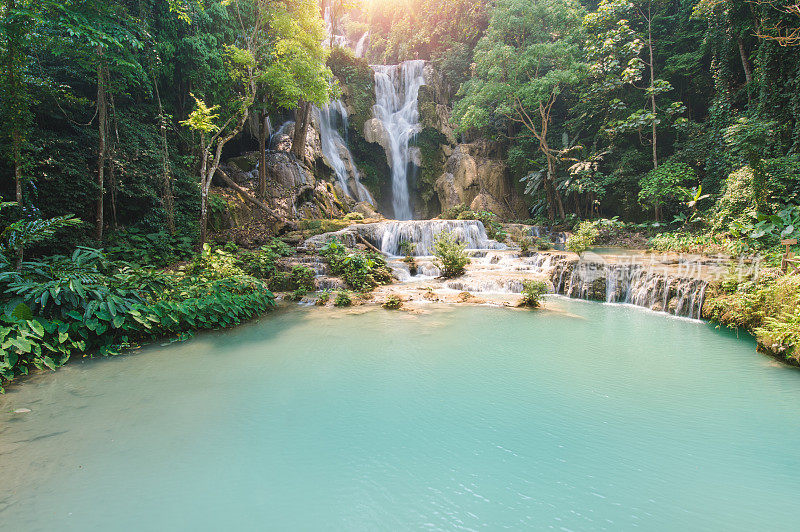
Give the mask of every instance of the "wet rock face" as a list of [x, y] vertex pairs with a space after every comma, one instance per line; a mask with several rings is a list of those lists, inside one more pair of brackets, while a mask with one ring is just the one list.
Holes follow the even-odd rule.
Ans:
[[267, 179], [287, 188], [297, 188], [303, 185], [315, 186], [316, 181], [314, 177], [306, 167], [301, 164], [287, 153], [283, 152], [271, 152], [266, 155], [267, 169]]
[[370, 143], [374, 143], [380, 145], [384, 150], [386, 154], [388, 164], [391, 166], [392, 162], [391, 149], [391, 142], [389, 138], [389, 135], [383, 123], [377, 118], [371, 118], [365, 122], [363, 134], [366, 141]]
[[520, 202], [508, 178], [505, 165], [493, 145], [486, 141], [458, 145], [446, 162], [444, 172], [437, 180], [435, 187], [443, 211], [462, 203], [472, 210], [486, 210], [491, 211], [503, 217], [513, 217], [522, 214]]

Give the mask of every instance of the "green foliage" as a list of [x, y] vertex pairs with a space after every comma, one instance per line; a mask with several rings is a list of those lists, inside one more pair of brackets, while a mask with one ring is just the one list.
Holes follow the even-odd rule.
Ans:
[[410, 241], [402, 240], [398, 246], [399, 250], [404, 257], [409, 257], [413, 256], [416, 250], [416, 243]]
[[0, 286], [9, 300], [8, 309], [16, 309], [0, 317], [0, 385], [35, 368], [57, 369], [73, 356], [95, 353], [110, 355], [136, 343], [171, 335], [185, 335], [196, 330], [229, 327], [263, 313], [274, 305], [274, 297], [263, 283], [232, 268], [227, 256], [207, 251], [185, 272], [162, 272], [138, 268], [127, 263], [110, 261], [101, 251], [81, 247], [70, 257], [58, 257], [23, 263], [19, 271], [0, 272]]
[[434, 264], [440, 269], [442, 277], [447, 278], [453, 278], [464, 274], [466, 265], [470, 264], [470, 260], [466, 253], [466, 243], [462, 242], [453, 232], [443, 231], [436, 236], [434, 243]]
[[734, 269], [723, 280], [708, 293], [703, 309], [703, 316], [732, 328], [743, 328], [754, 333], [760, 348], [775, 355], [793, 359], [800, 362], [800, 277], [793, 275], [785, 275], [775, 269], [762, 269], [758, 276], [746, 275]]
[[705, 253], [709, 254], [722, 253], [733, 255], [738, 251], [737, 243], [722, 235], [711, 232], [696, 234], [680, 232], [666, 232], [655, 235], [649, 239], [648, 244], [650, 248], [656, 251], [669, 251], [681, 253]]
[[469, 210], [465, 204], [461, 203], [447, 209], [442, 212], [439, 217], [441, 219], [446, 219], [453, 220], [458, 219], [460, 215], [464, 212]]
[[[51, 240], [57, 233], [71, 227], [81, 226], [81, 221], [70, 214], [48, 219], [24, 219], [11, 222], [0, 230], [0, 262], [8, 263], [16, 256], [20, 256], [26, 247]], [[0, 212], [11, 207], [18, 206], [13, 202], [0, 202]]]
[[110, 233], [107, 242], [106, 252], [112, 260], [126, 260], [132, 263], [144, 266], [163, 267], [187, 260], [193, 256], [196, 239], [191, 236], [172, 235], [165, 231], [149, 233], [133, 228]]
[[364, 219], [364, 215], [358, 212], [352, 212], [345, 215], [344, 219], [350, 221], [363, 221]]
[[325, 306], [329, 302], [331, 295], [331, 290], [325, 290], [320, 293], [317, 297], [316, 302], [315, 300], [315, 305], [320, 306]]
[[348, 292], [344, 291], [339, 291], [336, 296], [334, 300], [334, 306], [339, 307], [348, 307], [352, 305], [352, 300]]
[[403, 300], [399, 297], [394, 295], [390, 295], [382, 305], [383, 308], [389, 310], [399, 310], [403, 305]]
[[268, 283], [269, 289], [278, 292], [294, 291], [299, 289], [303, 289], [307, 291], [313, 291], [316, 287], [314, 270], [304, 266], [296, 265], [289, 271], [278, 271], [271, 277]]
[[640, 204], [644, 206], [658, 209], [663, 206], [676, 202], [684, 196], [683, 187], [688, 183], [693, 183], [697, 181], [697, 175], [691, 167], [681, 162], [667, 161], [647, 173], [639, 182], [641, 189], [638, 196]]
[[355, 131], [359, 132], [363, 131], [364, 123], [372, 117], [372, 108], [375, 103], [374, 73], [366, 60], [354, 57], [349, 51], [340, 47], [334, 47], [328, 60], [328, 64], [335, 76], [343, 86], [347, 87], [348, 91], [346, 97], [353, 110], [349, 118]]
[[590, 221], [583, 221], [578, 226], [576, 230], [567, 237], [566, 244], [566, 249], [580, 255], [587, 250], [594, 246], [596, 241], [599, 236], [599, 229], [597, 223]]
[[333, 238], [320, 250], [320, 254], [328, 265], [331, 274], [342, 278], [351, 289], [363, 292], [370, 291], [380, 284], [390, 283], [392, 278], [383, 256], [375, 253], [368, 253], [357, 251], [351, 252], [338, 240]]
[[550, 291], [550, 286], [548, 282], [540, 280], [527, 280], [523, 282], [522, 293], [523, 297], [520, 304], [531, 308], [537, 308], [541, 305], [540, 297]]
[[286, 296], [285, 295], [285, 299], [289, 301], [300, 301], [308, 294], [308, 290], [304, 288], [298, 288]]

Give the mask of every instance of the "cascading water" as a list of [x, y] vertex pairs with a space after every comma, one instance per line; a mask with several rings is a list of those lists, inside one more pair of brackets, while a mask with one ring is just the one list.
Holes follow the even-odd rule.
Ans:
[[393, 256], [401, 255], [401, 242], [414, 243], [413, 256], [428, 256], [433, 254], [435, 239], [441, 232], [452, 232], [457, 238], [465, 243], [468, 249], [506, 249], [505, 245], [489, 239], [482, 222], [474, 220], [428, 220], [424, 221], [396, 221], [374, 224], [374, 228], [367, 229], [367, 238], [375, 243], [383, 253]]
[[420, 87], [425, 84], [424, 71], [424, 60], [411, 60], [398, 65], [374, 65], [375, 77], [376, 104], [373, 111], [374, 115], [382, 124], [388, 137], [391, 173], [394, 217], [399, 220], [410, 220], [413, 216], [409, 196], [408, 178], [411, 155], [410, 142], [420, 129], [418, 106], [418, 96]]
[[[338, 127], [341, 123], [343, 130], [347, 132], [348, 122], [348, 116], [346, 108], [341, 100], [337, 100], [322, 108], [315, 107], [314, 111], [318, 121], [320, 130], [320, 141], [323, 154], [330, 164], [343, 191], [350, 197], [354, 197], [361, 201], [375, 203], [370, 193], [360, 182], [360, 177], [357, 169], [352, 162], [352, 157], [345, 141], [339, 132]], [[355, 190], [353, 195], [348, 184], [349, 172], [342, 155], [343, 151], [351, 164], [352, 176]]]
[[364, 52], [365, 44], [369, 36], [369, 32], [367, 30], [358, 41], [355, 48], [354, 53], [355, 57], [359, 58], [363, 57]]

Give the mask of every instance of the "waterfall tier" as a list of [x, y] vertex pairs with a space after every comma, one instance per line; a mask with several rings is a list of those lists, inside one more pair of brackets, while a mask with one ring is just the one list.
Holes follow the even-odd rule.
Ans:
[[[347, 141], [339, 132], [339, 125], [346, 134], [348, 126], [348, 116], [346, 108], [341, 100], [336, 100], [322, 108], [314, 107], [314, 113], [319, 125], [320, 142], [323, 155], [334, 172], [337, 180], [345, 194], [360, 201], [364, 201], [374, 204], [374, 200], [368, 190], [360, 182], [360, 175], [353, 161], [352, 155], [347, 145]], [[348, 181], [352, 183], [352, 187], [348, 186]]]
[[435, 239], [441, 232], [452, 232], [466, 244], [468, 250], [487, 250], [506, 249], [506, 245], [489, 238], [482, 223], [476, 220], [416, 220], [414, 221], [388, 221], [364, 224], [356, 224], [339, 231], [311, 237], [304, 242], [305, 249], [319, 248], [332, 238], [336, 238], [351, 247], [357, 245], [359, 237], [387, 255], [396, 257], [401, 255], [400, 247], [403, 242], [414, 244], [414, 256], [429, 256], [433, 254]]
[[373, 116], [381, 122], [386, 135], [386, 149], [392, 176], [392, 202], [395, 218], [399, 220], [409, 220], [413, 218], [408, 185], [409, 168], [412, 163], [410, 142], [420, 130], [418, 106], [419, 88], [425, 84], [424, 69], [425, 63], [421, 60], [412, 60], [396, 65], [374, 65], [376, 104], [373, 109]]

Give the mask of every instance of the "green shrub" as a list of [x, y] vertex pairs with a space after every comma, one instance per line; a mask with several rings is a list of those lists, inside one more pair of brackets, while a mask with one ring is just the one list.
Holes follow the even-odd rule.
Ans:
[[767, 268], [760, 271], [758, 277], [742, 276], [734, 269], [717, 285], [708, 289], [702, 316], [732, 328], [744, 328], [754, 334], [760, 347], [771, 353], [800, 361], [800, 276], [783, 274], [780, 270]]
[[725, 181], [724, 189], [717, 206], [714, 229], [718, 231], [727, 230], [732, 223], [747, 223], [755, 219], [757, 202], [754, 184], [754, 172], [748, 165], [731, 173]]
[[290, 301], [300, 301], [308, 294], [308, 290], [304, 288], [298, 288], [290, 294], [286, 296], [286, 299]]
[[238, 259], [231, 253], [221, 249], [214, 249], [210, 244], [206, 243], [200, 253], [197, 255], [189, 266], [187, 271], [191, 274], [197, 274], [202, 273], [217, 278], [222, 278], [234, 275], [244, 275], [244, 271], [240, 268]]
[[526, 231], [519, 228], [520, 227], [515, 227], [512, 231], [510, 235], [511, 240], [517, 244], [523, 254], [527, 254], [530, 250], [535, 244], [534, 238]]
[[339, 307], [348, 307], [352, 305], [352, 300], [349, 294], [343, 291], [338, 292], [334, 301], [334, 306]]
[[295, 254], [296, 250], [288, 244], [277, 238], [272, 238], [266, 245], [262, 246], [261, 251], [270, 251], [278, 256], [283, 257], [287, 257]]
[[363, 221], [365, 216], [361, 213], [357, 212], [351, 212], [347, 214], [346, 214], [344, 218], [345, 220], [354, 221]]
[[541, 296], [549, 292], [550, 286], [546, 281], [538, 280], [527, 280], [523, 282], [523, 287], [522, 292], [523, 298], [520, 304], [527, 307], [536, 308], [540, 306], [540, 302]]
[[575, 231], [569, 235], [566, 241], [566, 248], [574, 253], [581, 254], [592, 247], [599, 235], [599, 229], [595, 223], [587, 220], [580, 223]]
[[53, 257], [23, 264], [19, 271], [0, 272], [0, 283], [7, 297], [17, 298], [8, 303], [9, 311], [0, 316], [0, 392], [4, 383], [35, 368], [54, 369], [66, 363], [71, 356], [92, 353], [111, 355], [138, 342], [174, 335], [184, 336], [195, 330], [229, 327], [256, 316], [274, 306], [274, 297], [264, 283], [230, 268], [226, 256], [219, 260], [224, 264], [219, 270], [214, 263], [220, 258], [213, 255], [195, 261], [204, 267], [186, 268], [192, 272], [163, 272], [141, 269], [126, 263], [110, 262], [101, 252], [84, 248], [76, 250], [72, 257]]
[[471, 262], [466, 253], [466, 243], [460, 241], [454, 233], [450, 232], [441, 232], [436, 238], [434, 244], [434, 252], [435, 258], [434, 262], [440, 270], [443, 277], [450, 278], [462, 275], [465, 271], [465, 267]]
[[349, 252], [343, 244], [334, 238], [329, 241], [321, 250], [320, 254], [328, 265], [332, 275], [341, 276], [351, 289], [363, 292], [371, 290], [380, 284], [390, 283], [392, 279], [391, 273], [388, 268], [385, 259], [382, 255], [372, 252]]
[[409, 257], [414, 255], [417, 246], [416, 243], [404, 240], [399, 243], [398, 249], [404, 257]]
[[295, 265], [290, 272], [282, 271], [276, 272], [270, 280], [268, 285], [270, 290], [283, 292], [292, 291], [300, 289], [311, 291], [315, 289], [315, 271], [305, 266]]
[[244, 272], [257, 278], [266, 279], [272, 277], [276, 272], [276, 261], [280, 256], [268, 246], [264, 246], [256, 250], [247, 252], [240, 254], [237, 258], [237, 264]]
[[465, 204], [461, 203], [443, 211], [438, 218], [443, 219], [452, 220], [459, 219], [459, 215], [468, 209]]
[[659, 220], [662, 207], [676, 202], [683, 196], [682, 185], [697, 181], [697, 176], [694, 170], [687, 164], [675, 161], [665, 161], [655, 169], [649, 171], [639, 182], [641, 189], [638, 196], [640, 204], [645, 207], [651, 207], [655, 209], [656, 219]]
[[144, 266], [164, 267], [190, 259], [194, 254], [196, 239], [190, 236], [172, 235], [165, 231], [153, 233], [146, 233], [134, 228], [113, 232], [108, 235], [106, 251], [112, 260], [125, 260], [132, 263]]
[[390, 295], [387, 299], [382, 306], [384, 309], [391, 310], [397, 310], [401, 308], [404, 302], [398, 296]]
[[331, 295], [331, 291], [329, 290], [325, 290], [319, 294], [315, 302], [315, 305], [320, 306], [325, 306], [328, 302], [330, 299]]

